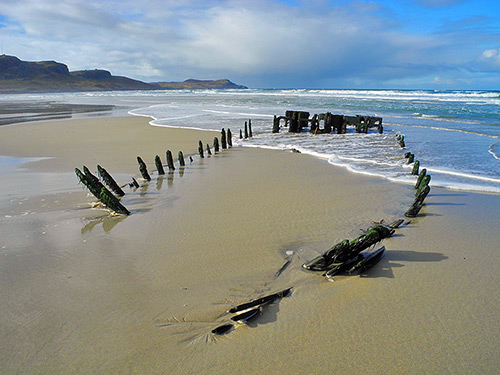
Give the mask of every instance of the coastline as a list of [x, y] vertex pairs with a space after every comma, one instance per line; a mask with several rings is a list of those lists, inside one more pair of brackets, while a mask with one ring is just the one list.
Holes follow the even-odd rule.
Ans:
[[[0, 365], [8, 373], [214, 373], [345, 373], [386, 374], [417, 373], [495, 374], [499, 356], [497, 339], [500, 329], [497, 319], [500, 303], [496, 288], [500, 263], [496, 254], [499, 239], [496, 211], [498, 196], [432, 189], [421, 215], [397, 231], [397, 235], [384, 241], [388, 254], [365, 276], [340, 277], [333, 283], [300, 268], [302, 263], [321, 253], [340, 240], [355, 237], [374, 220], [400, 218], [413, 199], [413, 188], [354, 174], [307, 155], [271, 150], [236, 147], [188, 165], [181, 177], [180, 170], [146, 184], [135, 192], [127, 191], [123, 201], [134, 212], [129, 218], [113, 217], [102, 210], [89, 208], [93, 200], [75, 183], [74, 166], [102, 164], [123, 182], [139, 174], [135, 157], [141, 154], [150, 166], [157, 153], [164, 159], [165, 149], [195, 154], [198, 138], [211, 145], [215, 133], [147, 126], [146, 117], [88, 119], [24, 124], [0, 128], [0, 155], [53, 158], [23, 164], [25, 170], [11, 174], [10, 189], [40, 175], [62, 184], [60, 194], [29, 187], [27, 199], [17, 197], [0, 200], [3, 247], [0, 273], [3, 286], [0, 297], [6, 303], [2, 308], [0, 325], [6, 334], [1, 345]], [[214, 340], [207, 332], [224, 320], [224, 311], [235, 304], [293, 285], [292, 295], [275, 304], [258, 321]], [[292, 262], [278, 278], [274, 275], [288, 259]]]

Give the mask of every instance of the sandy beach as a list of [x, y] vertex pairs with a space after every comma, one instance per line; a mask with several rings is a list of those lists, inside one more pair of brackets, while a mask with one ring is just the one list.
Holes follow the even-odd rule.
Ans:
[[[308, 155], [239, 146], [200, 160], [196, 155], [198, 140], [211, 144], [217, 132], [151, 127], [146, 117], [104, 118], [37, 122], [0, 126], [0, 159], [2, 170], [0, 201], [0, 301], [0, 369], [3, 374], [322, 374], [497, 374], [500, 357], [500, 296], [498, 292], [500, 259], [497, 255], [500, 239], [498, 212], [499, 196], [433, 188], [419, 217], [407, 221], [392, 237], [384, 241], [386, 256], [363, 276], [338, 276], [333, 283], [313, 272], [306, 271], [300, 266], [343, 239], [356, 237], [374, 221], [400, 219], [415, 197], [413, 187], [355, 174]], [[104, 166], [123, 185], [140, 176], [135, 158], [139, 155], [147, 162], [153, 178], [136, 189], [126, 187], [122, 203], [133, 213], [128, 217], [112, 215], [106, 210], [92, 205], [95, 201], [78, 182], [73, 168]], [[293, 286], [292, 294], [267, 307], [257, 319], [218, 337], [209, 331], [231, 320], [226, 312], [232, 306]], [[154, 171], [154, 157], [158, 153], [164, 161], [166, 149], [194, 156], [193, 162], [162, 177]], [[278, 276], [277, 272], [288, 261], [288, 266]]]

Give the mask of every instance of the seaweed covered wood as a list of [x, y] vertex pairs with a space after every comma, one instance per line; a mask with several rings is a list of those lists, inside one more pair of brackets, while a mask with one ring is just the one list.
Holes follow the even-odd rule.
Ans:
[[156, 155], [155, 158], [155, 164], [159, 175], [163, 175], [165, 174], [163, 166], [160, 158], [159, 155]]
[[184, 158], [183, 153], [184, 152], [180, 151], [178, 153], [178, 158], [180, 166], [183, 167], [185, 166], [185, 162]]
[[150, 181], [151, 179], [151, 178], [148, 172], [146, 165], [142, 159], [141, 157], [137, 156], [137, 160], [139, 165], [139, 169], [142, 176], [146, 181]]
[[170, 171], [171, 169], [171, 171], [175, 170], [175, 168], [172, 153], [170, 150], [167, 150], [166, 153], [167, 165]]
[[106, 169], [105, 169], [99, 165], [97, 165], [98, 173], [99, 175], [105, 183], [116, 195], [120, 196], [124, 196], [125, 194], [124, 192], [109, 173], [108, 173]]
[[201, 140], [199, 140], [198, 150], [200, 158], [204, 158], [204, 155], [203, 144]]

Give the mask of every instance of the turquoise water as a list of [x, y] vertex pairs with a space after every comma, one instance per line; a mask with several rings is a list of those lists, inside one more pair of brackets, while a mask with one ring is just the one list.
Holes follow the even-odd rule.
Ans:
[[[365, 90], [252, 90], [204, 91], [147, 91], [32, 95], [18, 96], [31, 100], [60, 100], [73, 103], [104, 104], [118, 104], [118, 112], [153, 117], [152, 125], [217, 130], [228, 127], [236, 137], [246, 121], [252, 119], [253, 138], [235, 142], [245, 146], [284, 149], [295, 149], [326, 159], [329, 163], [346, 168], [353, 172], [378, 176], [401, 183], [412, 183], [416, 180], [410, 173], [412, 166], [406, 163], [404, 152], [412, 152], [423, 168], [432, 174], [432, 185], [453, 189], [500, 193], [500, 92], [488, 91]], [[275, 114], [282, 115], [286, 110], [301, 110], [313, 113], [331, 112], [335, 114], [354, 115], [371, 115], [383, 117], [384, 134], [370, 133], [366, 135], [355, 134], [353, 130], [344, 135], [333, 135], [289, 134], [285, 129], [278, 134], [272, 134], [272, 119]], [[406, 148], [402, 150], [394, 137], [398, 134], [405, 134]]]

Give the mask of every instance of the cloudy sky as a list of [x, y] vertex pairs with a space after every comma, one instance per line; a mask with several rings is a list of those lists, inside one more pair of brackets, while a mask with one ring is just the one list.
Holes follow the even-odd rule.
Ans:
[[417, 88], [440, 89], [500, 89], [500, 0], [376, 0], [372, 1], [326, 0], [206, 0], [0, 0], [0, 43], [3, 53], [29, 61], [52, 60], [65, 63], [73, 70], [101, 68], [113, 73], [149, 82], [183, 80], [189, 78], [206, 79], [229, 78], [234, 82], [254, 88]]

